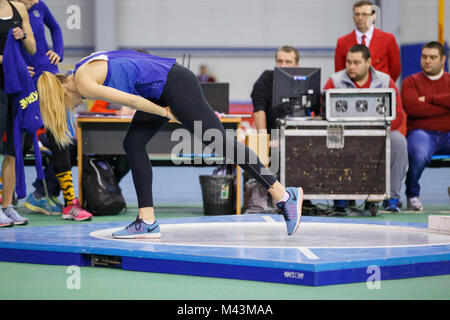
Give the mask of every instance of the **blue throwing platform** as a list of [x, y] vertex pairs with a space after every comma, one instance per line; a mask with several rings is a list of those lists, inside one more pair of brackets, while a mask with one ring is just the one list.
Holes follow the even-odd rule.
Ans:
[[162, 237], [155, 240], [142, 239], [124, 240], [113, 239], [111, 233], [124, 227], [128, 223], [106, 223], [68, 224], [64, 226], [31, 227], [27, 228], [14, 227], [0, 230], [0, 260], [4, 261], [55, 265], [106, 266], [138, 271], [250, 280], [316, 286], [368, 281], [369, 277], [379, 276], [379, 280], [384, 280], [450, 274], [450, 234], [434, 232], [424, 224], [385, 222], [337, 218], [303, 217], [299, 230], [294, 236], [287, 236], [282, 215], [227, 215], [160, 220]]

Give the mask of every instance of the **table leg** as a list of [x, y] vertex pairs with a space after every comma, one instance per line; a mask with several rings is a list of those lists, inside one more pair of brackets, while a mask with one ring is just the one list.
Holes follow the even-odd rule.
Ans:
[[[236, 214], [239, 215], [241, 214], [241, 199], [242, 181], [241, 176], [242, 170], [240, 166], [236, 164]], [[240, 121], [237, 126], [237, 141], [241, 141], [241, 134]]]
[[241, 199], [242, 181], [241, 176], [242, 170], [240, 166], [236, 166], [236, 214], [239, 215], [241, 214]]

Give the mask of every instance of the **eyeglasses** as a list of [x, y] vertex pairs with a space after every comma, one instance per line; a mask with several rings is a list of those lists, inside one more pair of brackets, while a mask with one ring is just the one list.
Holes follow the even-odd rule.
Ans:
[[363, 16], [361, 17], [366, 17], [366, 18], [374, 14], [376, 12], [372, 12], [370, 13], [355, 13], [353, 14], [355, 17], [359, 17]]

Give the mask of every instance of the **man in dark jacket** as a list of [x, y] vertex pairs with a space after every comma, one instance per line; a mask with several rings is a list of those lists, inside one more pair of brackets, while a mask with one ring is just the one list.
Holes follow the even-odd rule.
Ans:
[[[252, 101], [254, 108], [254, 112], [255, 126], [258, 131], [267, 130], [270, 134], [270, 130], [275, 128], [275, 122], [281, 115], [280, 111], [272, 109], [272, 104], [273, 78], [274, 70], [265, 70], [260, 76], [255, 83], [251, 95]], [[280, 68], [285, 67], [299, 67], [299, 52], [294, 48], [290, 46], [283, 46], [277, 50], [275, 57], [276, 67]]]

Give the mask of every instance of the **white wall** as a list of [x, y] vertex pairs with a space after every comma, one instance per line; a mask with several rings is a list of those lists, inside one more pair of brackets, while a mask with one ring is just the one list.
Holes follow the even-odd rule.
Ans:
[[[399, 18], [401, 22], [400, 33], [400, 41], [402, 44], [428, 42], [428, 41], [437, 40], [438, 36], [438, 0], [401, 0], [401, 10]], [[445, 3], [445, 38], [447, 42], [450, 42], [450, 1], [446, 0]]]
[[[175, 57], [181, 62], [182, 53], [191, 53], [190, 68], [197, 73], [199, 64], [206, 63], [219, 80], [230, 83], [230, 100], [235, 101], [250, 102], [249, 95], [254, 82], [264, 69], [274, 68], [274, 53], [277, 47], [288, 44], [299, 48], [301, 56], [300, 66], [322, 67], [322, 85], [334, 70], [334, 48], [338, 37], [351, 31], [353, 27], [351, 11], [354, 0], [169, 0], [110, 0], [111, 5], [115, 6], [116, 32], [115, 43], [120, 48], [145, 48], [156, 54]], [[44, 0], [56, 17], [63, 29], [66, 51], [65, 63], [72, 63], [96, 47], [96, 38], [101, 37], [103, 31], [96, 35], [95, 12], [95, 0]], [[381, 22], [386, 26], [386, 30], [395, 34], [399, 44], [414, 43], [429, 41], [437, 39], [437, 0], [384, 0], [390, 2], [388, 7], [397, 8], [399, 14], [382, 15], [390, 20]], [[80, 29], [71, 30], [65, 25], [70, 15], [65, 11], [71, 5], [78, 5], [81, 10], [81, 20]], [[450, 38], [450, 22], [445, 25], [446, 40]], [[450, 17], [450, 1], [446, 1], [446, 17]], [[392, 1], [398, 5], [392, 7]], [[105, 13], [113, 11], [105, 9]]]
[[[139, 46], [144, 44], [148, 46], [191, 47], [275, 47], [288, 43], [296, 46], [319, 47], [324, 47], [334, 46], [336, 37], [351, 27], [351, 21], [340, 18], [344, 16], [350, 17], [352, 0], [329, 1], [325, 0], [306, 1], [295, 0], [154, 0], [117, 0], [118, 12], [120, 16], [118, 20], [118, 42], [125, 46]], [[329, 25], [335, 26], [330, 30]], [[318, 21], [326, 22], [318, 24]]]

